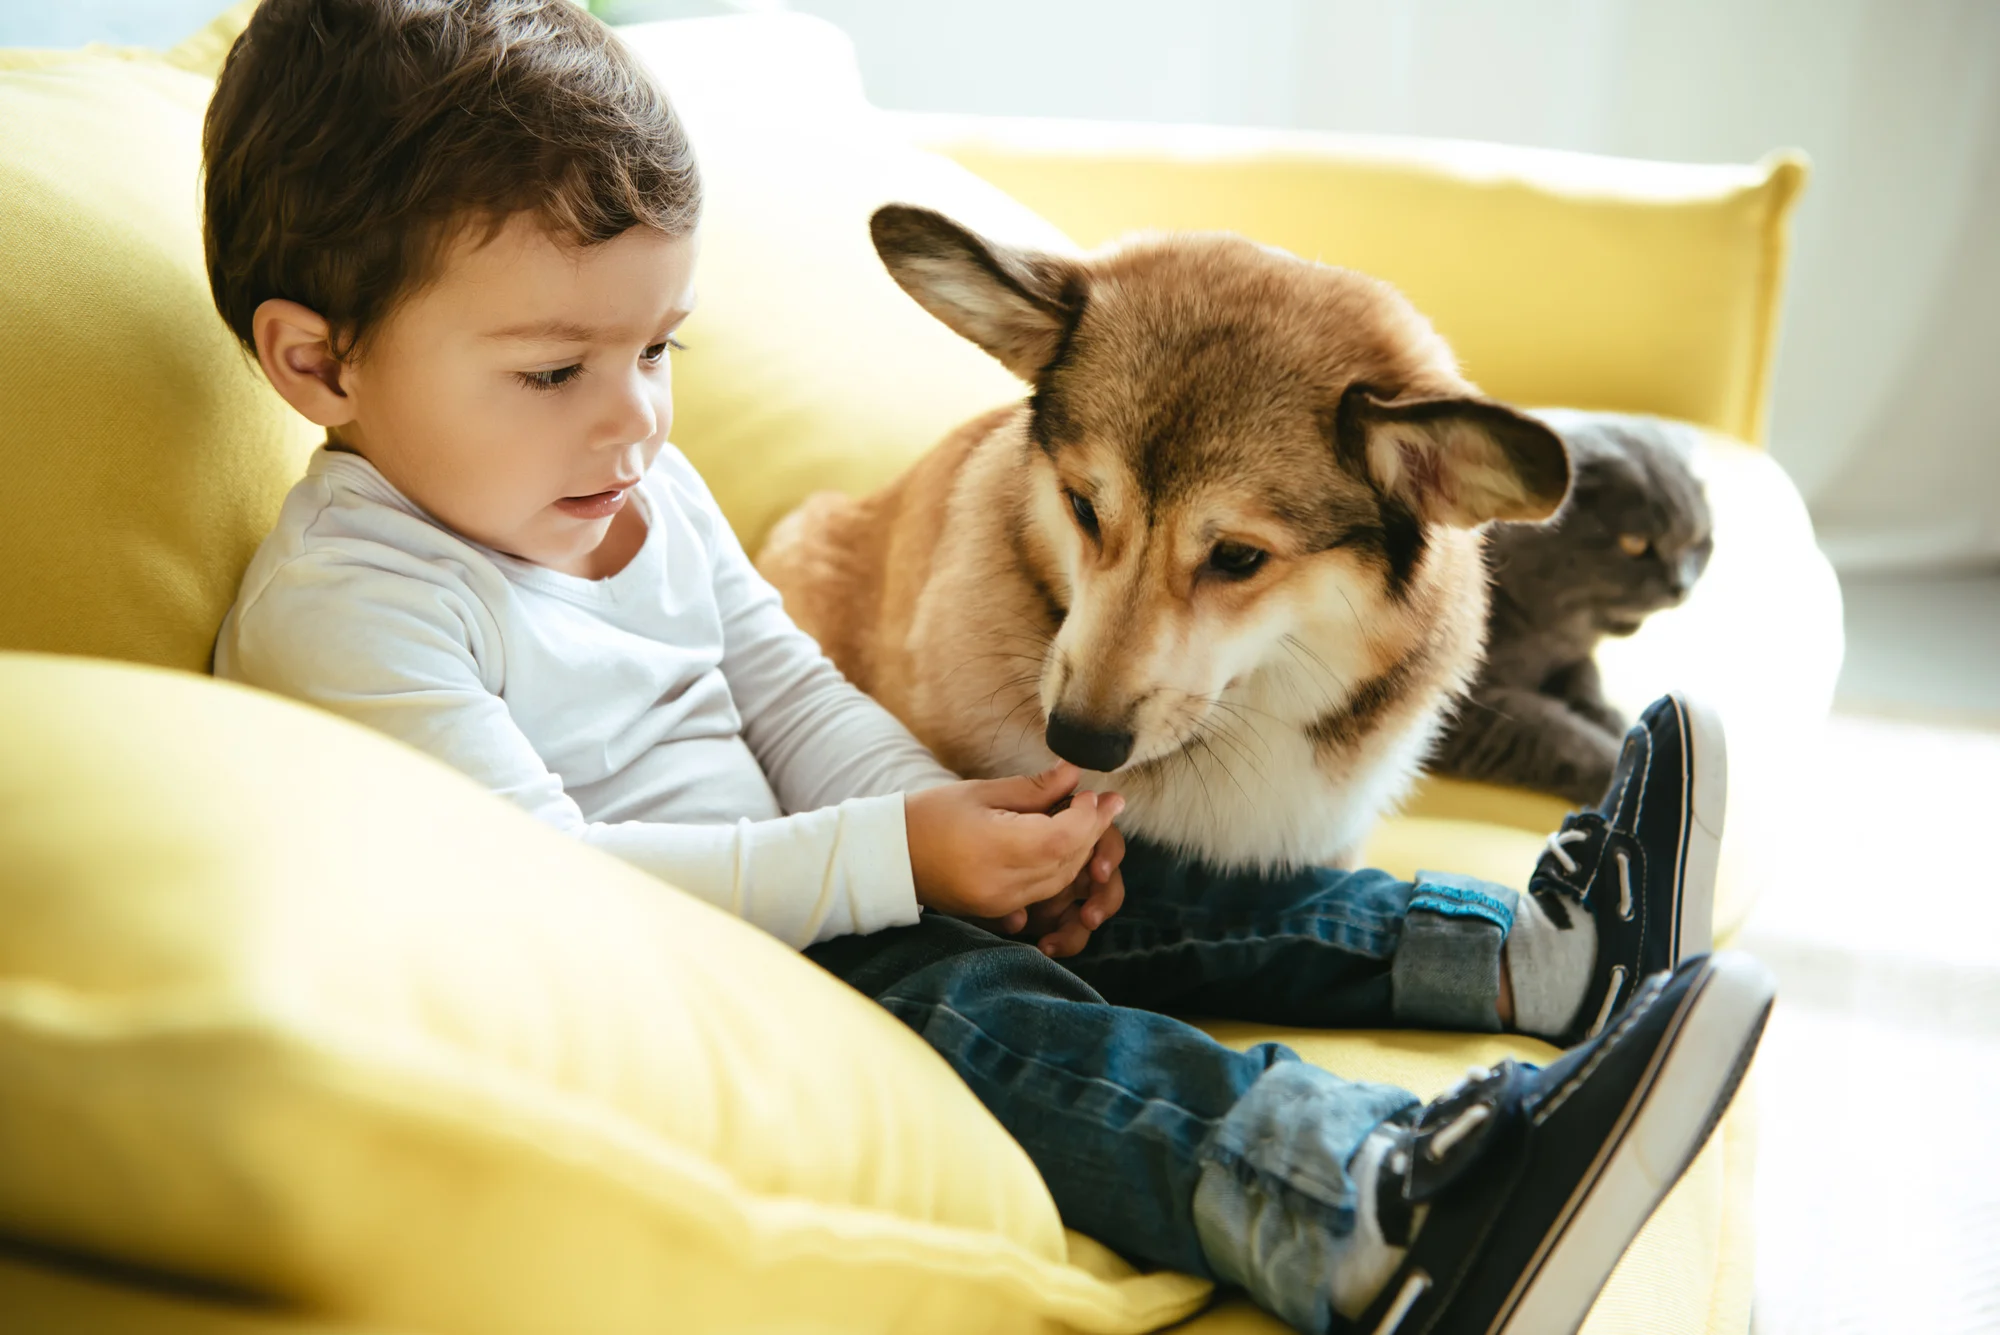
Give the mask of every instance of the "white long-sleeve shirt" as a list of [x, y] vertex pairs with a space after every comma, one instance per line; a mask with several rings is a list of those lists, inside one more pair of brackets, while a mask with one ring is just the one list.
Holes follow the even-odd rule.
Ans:
[[692, 465], [669, 445], [631, 495], [648, 524], [643, 546], [624, 569], [602, 581], [572, 577], [478, 545], [436, 523], [358, 455], [321, 449], [284, 503], [278, 524], [256, 553], [217, 641], [215, 674], [307, 701], [373, 727], [442, 759], [545, 820], [761, 927], [794, 946], [915, 921], [917, 912], [900, 794], [954, 779], [895, 718], [851, 685], [783, 611], [776, 591], [755, 571]]

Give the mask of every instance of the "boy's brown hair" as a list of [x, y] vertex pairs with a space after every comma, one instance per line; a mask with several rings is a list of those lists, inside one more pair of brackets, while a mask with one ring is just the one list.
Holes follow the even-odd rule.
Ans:
[[692, 149], [663, 91], [611, 32], [570, 0], [264, 0], [228, 54], [204, 125], [204, 238], [211, 289], [219, 312], [245, 346], [254, 348], [253, 312], [267, 298], [297, 300], [330, 322], [335, 356], [347, 357], [398, 303], [433, 278], [445, 249], [469, 226], [491, 234], [514, 213], [533, 212], [559, 240], [582, 247], [608, 240], [639, 224], [676, 236], [693, 230], [700, 211], [700, 184]]

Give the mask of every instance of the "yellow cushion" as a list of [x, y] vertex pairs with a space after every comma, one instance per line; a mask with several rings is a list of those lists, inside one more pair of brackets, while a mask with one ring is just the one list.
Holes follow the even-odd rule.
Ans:
[[242, 354], [211, 306], [203, 265], [197, 211], [200, 118], [210, 90], [206, 79], [161, 64], [106, 55], [50, 56], [29, 68], [0, 69], [0, 292], [0, 497], [0, 647], [94, 654], [201, 669], [241, 573], [313, 439]]
[[[187, 675], [43, 656], [0, 654], [0, 922], [0, 1232], [35, 1243], [240, 1288], [294, 1308], [430, 1331], [732, 1329], [761, 1320], [857, 1330], [1031, 1329], [1047, 1318], [1088, 1331], [1142, 1331], [1187, 1315], [1207, 1286], [1175, 1275], [1136, 1276], [1088, 1240], [1065, 1236], [1033, 1167], [939, 1059], [894, 1019], [745, 925], [549, 830], [413, 751], [291, 703]], [[1691, 1311], [1711, 1302], [1719, 1264], [1727, 1149], [1717, 1141], [1628, 1257], [1605, 1302], [1642, 1309], [1657, 1289]], [[1218, 1023], [1210, 1031], [1239, 1046], [1275, 1037], [1339, 1073], [1435, 1093], [1473, 1062], [1549, 1053], [1534, 1040], [1405, 1033], [1332, 1034]], [[1428, 831], [1423, 850], [1485, 875], [1517, 859], [1525, 836], [1468, 824]], [[78, 1301], [76, 1285], [0, 1273], [56, 1309]]]
[[1066, 1263], [1070, 1246], [1034, 1166], [934, 1052], [884, 1011], [749, 926], [559, 834], [414, 751], [306, 708], [192, 675], [47, 656], [0, 657], [0, 1090], [0, 1234], [280, 1297], [304, 1308], [439, 1332], [724, 1330], [809, 1323], [822, 1330], [1034, 1329], [1051, 1316], [1102, 1332], [1149, 1330], [1198, 1306], [1207, 1286], [1179, 1275], [1133, 1276], [1087, 1245], [1094, 1270]]
[[[1621, 1263], [1584, 1327], [1585, 1335], [1633, 1333], [1738, 1335], [1747, 1328], [1752, 1295], [1750, 1170], [1755, 1139], [1754, 1091], [1746, 1084], [1743, 1094], [1689, 1174]], [[180, 1289], [142, 1287], [130, 1275], [59, 1265], [45, 1254], [12, 1254], [0, 1246], [0, 1310], [8, 1313], [12, 1335], [309, 1335], [430, 1335], [425, 1332], [304, 1316], [274, 1305], [253, 1307], [209, 1301]], [[1469, 1061], [1478, 1050], [1467, 1041], [1437, 1040], [1443, 1051], [1381, 1059], [1374, 1050], [1394, 1041], [1387, 1036], [1358, 1036], [1355, 1048], [1339, 1054], [1320, 1051], [1309, 1037], [1302, 1040], [1314, 1060], [1381, 1063], [1384, 1071], [1425, 1067], [1405, 1077], [1413, 1082], [1450, 1062]], [[1281, 1335], [1285, 1327], [1240, 1298], [1226, 1301], [1175, 1329], [1188, 1335]], [[1233, 1042], [1250, 1043], [1281, 1035], [1250, 1031], [1227, 1035]]]
[[1481, 387], [1511, 401], [1658, 413], [1755, 441], [1764, 430], [1792, 205], [1806, 178], [1802, 155], [1780, 152], [1753, 166], [1672, 165], [1480, 143], [1356, 137], [1275, 131], [909, 116], [905, 128], [1038, 210], [1087, 246], [1136, 228], [1226, 229], [1393, 281], [1433, 320]]

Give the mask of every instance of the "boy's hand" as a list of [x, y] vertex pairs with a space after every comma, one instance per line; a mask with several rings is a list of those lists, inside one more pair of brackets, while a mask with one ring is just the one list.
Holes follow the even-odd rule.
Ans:
[[1083, 950], [1091, 934], [1122, 907], [1124, 888], [1120, 866], [1126, 845], [1119, 830], [1113, 825], [1102, 834], [1087, 866], [1063, 893], [1029, 908], [1024, 934], [1034, 937], [1039, 948], [1052, 958], [1067, 958]]
[[[1037, 776], [960, 782], [905, 795], [906, 833], [918, 900], [923, 906], [954, 915], [995, 920], [998, 929], [1011, 935], [1026, 926], [1028, 907], [1064, 893], [1083, 872], [1124, 803], [1119, 795], [1074, 791], [1080, 771], [1065, 762]], [[1064, 797], [1072, 797], [1068, 807], [1052, 816], [1047, 810]]]

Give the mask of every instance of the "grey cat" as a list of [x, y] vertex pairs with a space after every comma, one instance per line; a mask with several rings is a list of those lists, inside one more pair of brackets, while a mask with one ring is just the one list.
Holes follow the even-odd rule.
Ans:
[[1487, 560], [1494, 584], [1484, 667], [1431, 762], [1437, 773], [1550, 792], [1580, 804], [1597, 802], [1609, 783], [1627, 721], [1604, 700], [1593, 651], [1605, 635], [1631, 635], [1652, 612], [1680, 604], [1706, 566], [1712, 550], [1711, 517], [1701, 484], [1691, 471], [1693, 429], [1651, 417], [1552, 410], [1536, 414], [1563, 437], [1572, 457], [1573, 487], [1558, 512], [1545, 524], [1495, 523], [1488, 532]]

